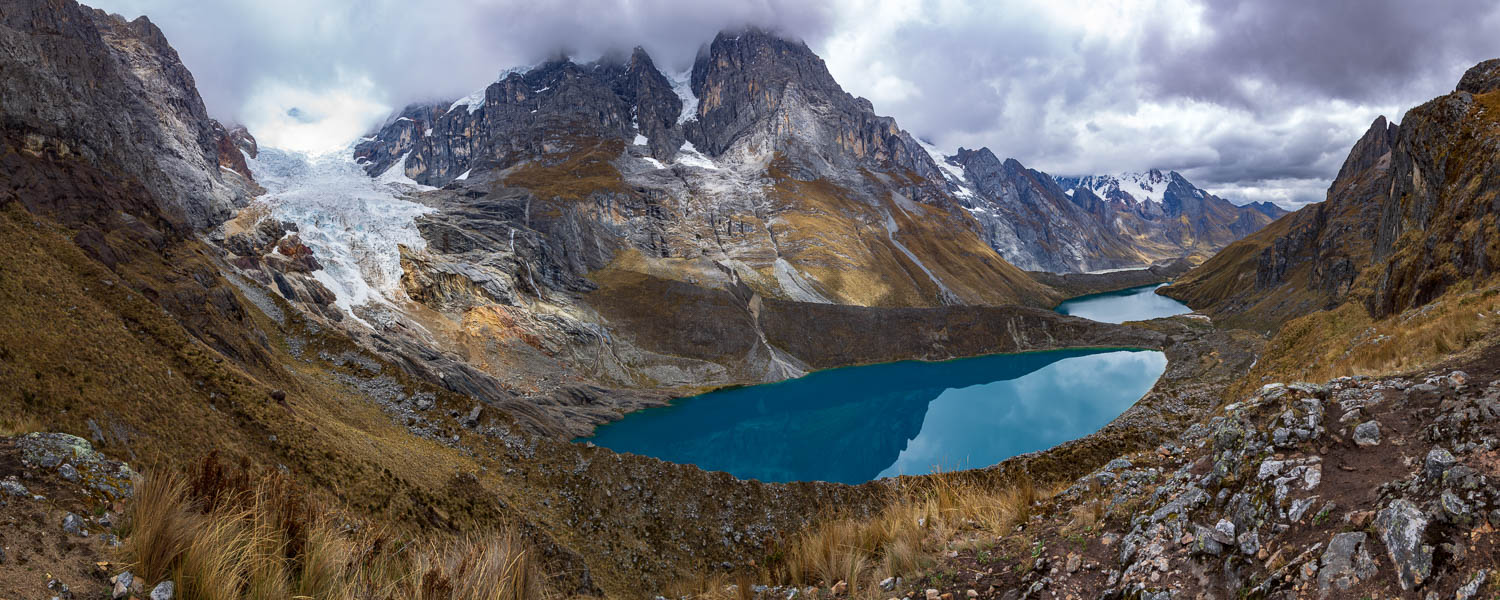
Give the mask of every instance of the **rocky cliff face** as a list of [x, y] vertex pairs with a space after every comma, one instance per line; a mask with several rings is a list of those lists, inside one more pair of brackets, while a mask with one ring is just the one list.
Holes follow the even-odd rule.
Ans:
[[1084, 196], [1071, 197], [1047, 174], [1027, 168], [1014, 159], [1000, 160], [988, 149], [971, 150], [960, 148], [955, 156], [945, 159], [961, 170], [961, 177], [953, 182], [968, 209], [982, 225], [986, 241], [1014, 264], [1029, 270], [1057, 272], [1087, 271], [1148, 264], [1152, 261], [1143, 248], [1133, 244], [1111, 225], [1110, 210], [1097, 203], [1091, 206]]
[[1352, 149], [1323, 203], [1311, 206], [1227, 248], [1164, 292], [1214, 316], [1269, 330], [1285, 320], [1350, 301], [1363, 302], [1373, 317], [1382, 317], [1428, 303], [1458, 281], [1489, 278], [1500, 252], [1494, 249], [1493, 202], [1496, 187], [1497, 113], [1500, 97], [1492, 83], [1500, 63], [1488, 60], [1467, 72], [1456, 91], [1410, 110], [1399, 127], [1379, 117]]
[[7, 98], [0, 114], [8, 134], [20, 137], [30, 152], [47, 151], [79, 156], [95, 165], [122, 171], [141, 180], [160, 204], [161, 214], [180, 220], [188, 227], [206, 228], [228, 218], [233, 208], [245, 203], [247, 193], [241, 177], [223, 177], [218, 170], [216, 124], [208, 117], [193, 80], [159, 30], [144, 16], [128, 23], [119, 17], [71, 3], [26, 0], [10, 4], [0, 19], [0, 94]]
[[1460, 281], [1487, 278], [1495, 272], [1500, 256], [1500, 233], [1495, 224], [1500, 183], [1500, 72], [1500, 60], [1485, 61], [1467, 71], [1454, 92], [1408, 111], [1393, 145], [1390, 166], [1391, 188], [1382, 202], [1374, 242], [1375, 272], [1371, 272], [1373, 291], [1366, 302], [1373, 315], [1384, 316], [1426, 304]]

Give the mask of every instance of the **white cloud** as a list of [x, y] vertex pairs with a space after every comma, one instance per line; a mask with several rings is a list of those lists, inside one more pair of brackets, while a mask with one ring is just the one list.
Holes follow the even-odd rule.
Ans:
[[376, 100], [380, 96], [368, 77], [343, 78], [326, 87], [315, 88], [299, 87], [275, 80], [266, 80], [255, 85], [254, 90], [245, 100], [242, 110], [245, 124], [260, 143], [268, 146], [316, 154], [345, 147], [391, 111], [391, 107]]

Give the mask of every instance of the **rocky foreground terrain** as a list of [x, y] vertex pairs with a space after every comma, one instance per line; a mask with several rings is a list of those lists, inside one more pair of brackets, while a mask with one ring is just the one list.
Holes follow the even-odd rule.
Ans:
[[96, 452], [86, 440], [65, 434], [31, 433], [0, 439], [0, 521], [6, 525], [0, 532], [0, 587], [9, 598], [89, 598], [124, 597], [113, 594], [115, 581], [125, 581], [119, 589], [143, 597], [150, 587], [134, 580], [114, 558], [121, 542], [117, 534], [124, 505], [131, 500], [137, 475], [127, 465]]
[[1322, 384], [1269, 384], [1254, 394], [1230, 404], [1155, 449], [1119, 457], [1058, 493], [1043, 513], [1004, 535], [957, 532], [933, 572], [918, 580], [885, 582], [897, 595], [920, 598], [936, 596], [998, 598], [1204, 597], [1335, 598], [1492, 598], [1500, 587], [1494, 580], [1500, 565], [1500, 408], [1500, 381], [1495, 380], [1498, 349], [1494, 349], [1458, 370], [1402, 377], [1344, 377]]

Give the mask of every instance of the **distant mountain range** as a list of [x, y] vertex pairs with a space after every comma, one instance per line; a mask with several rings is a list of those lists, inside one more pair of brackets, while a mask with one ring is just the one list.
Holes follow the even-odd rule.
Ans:
[[[845, 93], [815, 54], [804, 44], [750, 29], [718, 35], [687, 73], [664, 74], [643, 49], [582, 64], [563, 58], [505, 72], [498, 81], [464, 98], [406, 107], [361, 142], [354, 153], [372, 176], [396, 166], [421, 185], [474, 188], [495, 181], [519, 183], [518, 172], [535, 173], [588, 158], [594, 200], [630, 189], [651, 196], [649, 204], [679, 208], [631, 214], [614, 227], [650, 260], [702, 257], [719, 263], [764, 296], [861, 304], [913, 305], [1013, 302], [1032, 294], [1005, 262], [1028, 270], [1071, 272], [1144, 266], [1183, 257], [1202, 258], [1284, 214], [1272, 204], [1239, 207], [1194, 187], [1177, 173], [1059, 180], [979, 148], [946, 156], [901, 130], [892, 119], [876, 115], [870, 102]], [[982, 243], [999, 256], [978, 262], [979, 270], [958, 274], [945, 256], [982, 254], [973, 245]], [[548, 199], [566, 196], [545, 184], [535, 191]], [[862, 281], [878, 273], [881, 283]]]
[[989, 149], [969, 150], [961, 148], [955, 156], [934, 156], [944, 167], [950, 189], [982, 225], [986, 241], [1012, 263], [1032, 271], [1071, 272], [1132, 267], [1184, 258], [1202, 259], [1287, 213], [1270, 202], [1238, 206], [1196, 187], [1178, 173], [1158, 171], [1077, 177], [1056, 177], [1027, 168], [1015, 159], [999, 160]]

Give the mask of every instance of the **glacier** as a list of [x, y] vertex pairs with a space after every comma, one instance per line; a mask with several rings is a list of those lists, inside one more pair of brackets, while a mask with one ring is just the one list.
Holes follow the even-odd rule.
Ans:
[[677, 121], [679, 125], [697, 118], [699, 101], [691, 87], [691, 68], [682, 72], [672, 75], [668, 78], [672, 88], [682, 103], [682, 108]]
[[406, 297], [401, 287], [400, 246], [420, 251], [427, 246], [416, 227], [415, 218], [435, 210], [409, 199], [412, 192], [432, 188], [416, 184], [404, 175], [405, 156], [378, 178], [369, 178], [352, 157], [352, 148], [314, 154], [262, 146], [256, 158], [245, 157], [258, 182], [268, 191], [255, 201], [264, 204], [272, 217], [296, 224], [301, 241], [312, 249], [322, 268], [312, 276], [336, 295], [336, 306], [358, 321], [353, 308], [373, 303], [390, 305]]

